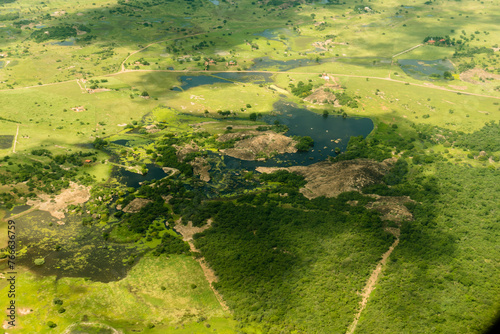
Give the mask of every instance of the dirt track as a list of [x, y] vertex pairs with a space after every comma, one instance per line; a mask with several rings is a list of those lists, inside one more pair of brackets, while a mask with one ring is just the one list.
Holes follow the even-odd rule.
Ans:
[[348, 328], [346, 334], [353, 334], [356, 328], [361, 315], [367, 304], [369, 299], [370, 295], [375, 288], [378, 278], [390, 255], [399, 242], [399, 238], [394, 241], [394, 242], [386, 253], [384, 253], [381, 260], [376, 267], [369, 278], [365, 287], [361, 295], [363, 300], [360, 303], [360, 307], [358, 312], [355, 316], [354, 320]]

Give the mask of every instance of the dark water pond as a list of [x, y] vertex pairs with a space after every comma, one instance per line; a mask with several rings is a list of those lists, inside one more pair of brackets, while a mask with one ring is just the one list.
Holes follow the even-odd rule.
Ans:
[[448, 60], [426, 60], [404, 59], [400, 59], [398, 62], [403, 71], [407, 74], [416, 79], [423, 80], [428, 80], [432, 74], [439, 74], [442, 78], [445, 71], [454, 71], [455, 69], [452, 63]]
[[303, 59], [281, 60], [275, 60], [268, 57], [261, 57], [254, 59], [254, 64], [248, 70], [260, 70], [270, 68], [275, 68], [281, 71], [285, 71], [293, 69], [297, 67], [317, 65], [322, 63], [331, 62], [335, 60], [335, 58], [318, 59], [318, 61], [309, 59]]
[[124, 139], [119, 139], [121, 140], [117, 140], [110, 142], [112, 143], [123, 146], [129, 146], [128, 143], [132, 140]]
[[231, 84], [235, 82], [252, 82], [257, 84], [271, 81], [271, 73], [260, 73], [256, 74], [252, 73], [232, 72], [223, 72], [219, 73], [216, 73], [212, 75], [184, 76], [182, 76], [178, 79], [181, 81], [181, 85], [178, 87], [173, 87], [172, 90], [177, 91], [182, 91], [187, 90], [191, 88], [196, 87], [203, 85], [209, 85], [219, 83], [224, 83]]
[[0, 69], [3, 68], [5, 62], [4, 61], [0, 61]]
[[[13, 143], [12, 143], [14, 139], [15, 136], [13, 135], [0, 135], [0, 149], [7, 149], [11, 147]], [[3, 62], [0, 62], [0, 66], [1, 64]], [[0, 67], [1, 69], [1, 65]]]
[[113, 173], [115, 177], [119, 178], [127, 187], [132, 187], [136, 188], [140, 187], [141, 183], [145, 181], [159, 180], [165, 177], [170, 174], [164, 172], [162, 168], [154, 164], [147, 164], [146, 166], [148, 169], [148, 174], [144, 175], [132, 172], [123, 168], [117, 168], [115, 172]]
[[182, 91], [187, 90], [191, 88], [203, 85], [209, 85], [217, 83], [234, 83], [226, 79], [220, 78], [214, 76], [204, 75], [200, 76], [182, 76], [178, 79], [182, 82], [181, 83], [180, 87], [173, 87], [172, 90], [177, 91]]
[[252, 34], [255, 36], [260, 36], [270, 40], [273, 40], [285, 43], [282, 39], [279, 38], [280, 32], [274, 29], [265, 29], [264, 31], [257, 33]]
[[218, 6], [220, 3], [218, 0], [209, 0], [211, 3]]
[[350, 136], [361, 136], [365, 137], [372, 131], [374, 126], [372, 120], [368, 118], [344, 118], [340, 116], [330, 115], [326, 118], [321, 115], [312, 112], [306, 109], [290, 103], [278, 102], [273, 106], [280, 114], [273, 116], [267, 116], [262, 119], [266, 122], [272, 124], [277, 120], [282, 124], [288, 126], [289, 130], [286, 134], [288, 136], [310, 136], [314, 141], [314, 146], [309, 152], [301, 152], [277, 155], [273, 158], [266, 161], [246, 161], [226, 156], [224, 158], [226, 166], [231, 169], [242, 169], [253, 170], [257, 167], [262, 166], [270, 167], [298, 165], [309, 165], [326, 159], [330, 156], [336, 156], [335, 151], [336, 146], [345, 152]]
[[75, 39], [73, 38], [65, 41], [56, 42], [53, 42], [52, 45], [68, 46], [72, 46], [75, 45]]

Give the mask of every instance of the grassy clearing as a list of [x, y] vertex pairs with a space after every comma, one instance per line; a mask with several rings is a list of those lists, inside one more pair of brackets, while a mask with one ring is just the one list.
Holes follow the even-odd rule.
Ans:
[[[229, 314], [223, 311], [205, 279], [199, 264], [190, 257], [173, 255], [169, 257], [144, 257], [134, 266], [125, 279], [107, 284], [89, 281], [79, 278], [71, 278], [39, 277], [27, 271], [18, 274], [18, 291], [22, 291], [17, 298], [18, 309], [33, 309], [32, 313], [18, 316], [19, 328], [8, 331], [14, 333], [34, 332], [39, 333], [60, 333], [71, 324], [82, 320], [86, 316], [90, 322], [104, 323], [116, 328], [123, 328], [128, 333], [136, 329], [144, 330], [149, 323], [157, 326], [154, 332], [176, 332], [175, 328], [201, 329], [207, 323], [211, 323], [211, 331], [218, 328], [224, 333], [234, 333], [235, 322], [227, 318]], [[52, 331], [46, 324], [49, 320], [54, 322], [59, 326]], [[54, 297], [63, 300], [63, 306], [54, 305]], [[2, 298], [2, 304], [6, 303], [6, 292]], [[64, 313], [57, 312], [62, 308], [66, 309]]]

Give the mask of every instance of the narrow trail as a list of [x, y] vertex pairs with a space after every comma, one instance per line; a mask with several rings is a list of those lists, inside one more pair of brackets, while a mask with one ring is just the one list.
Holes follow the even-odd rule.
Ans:
[[[196, 259], [196, 260], [200, 265], [207, 281], [215, 296], [224, 311], [230, 311], [229, 307], [227, 305], [223, 299], [222, 295], [214, 288], [213, 283], [214, 282], [216, 281], [216, 277], [213, 271], [205, 262], [204, 257]], [[199, 251], [194, 245], [191, 239], [188, 242], [191, 251], [194, 252], [199, 252]]]
[[392, 58], [396, 57], [400, 55], [411, 51], [421, 46], [423, 46], [423, 44], [419, 44], [415, 46], [403, 51], [396, 54], [392, 56]]
[[19, 126], [21, 125], [17, 124], [17, 129], [13, 144], [13, 149], [12, 153], [16, 153], [16, 148], [17, 140], [19, 132]]
[[366, 306], [371, 293], [375, 288], [378, 278], [390, 255], [399, 242], [399, 238], [397, 238], [386, 253], [384, 253], [381, 260], [376, 267], [369, 278], [365, 287], [362, 293], [362, 301], [360, 302], [360, 306], [359, 310], [350, 326], [349, 326], [345, 334], [353, 334], [356, 328], [361, 315]]
[[[193, 227], [191, 220], [185, 225], [182, 224], [182, 218], [179, 218], [176, 222], [175, 226], [177, 231], [182, 235], [184, 241], [187, 242], [192, 252], [200, 252], [195, 246], [193, 242], [193, 235], [201, 232], [211, 227], [212, 219], [208, 220], [206, 225], [202, 227]], [[230, 312], [229, 308], [225, 302], [221, 294], [217, 291], [213, 285], [214, 282], [217, 282], [218, 278], [212, 268], [205, 261], [204, 256], [196, 259], [202, 269], [205, 277], [216, 298], [224, 311]]]
[[80, 84], [80, 79], [77, 79], [76, 82], [81, 90], [83, 94], [84, 93], [88, 93], [86, 89], [87, 88], [82, 87], [81, 82]]

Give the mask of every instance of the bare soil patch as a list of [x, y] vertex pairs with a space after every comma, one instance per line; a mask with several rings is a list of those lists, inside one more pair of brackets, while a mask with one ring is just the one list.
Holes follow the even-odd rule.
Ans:
[[142, 198], [136, 198], [130, 202], [124, 209], [123, 207], [123, 211], [129, 213], [134, 213], [138, 212], [149, 203], [151, 202], [151, 200]]
[[388, 196], [370, 195], [376, 199], [376, 201], [370, 203], [365, 207], [368, 209], [372, 209], [381, 213], [382, 220], [387, 220], [399, 223], [406, 220], [413, 220], [413, 216], [406, 206], [403, 204], [410, 202], [415, 202], [407, 196], [395, 197]]
[[69, 188], [64, 190], [58, 195], [53, 198], [46, 194], [40, 194], [38, 199], [34, 200], [28, 200], [26, 204], [33, 206], [37, 206], [39, 210], [48, 211], [54, 218], [61, 219], [65, 218], [65, 212], [68, 205], [78, 205], [84, 203], [90, 199], [90, 187], [86, 187], [73, 182], [71, 182]]
[[330, 91], [326, 90], [326, 85], [317, 89], [310, 95], [303, 100], [305, 100], [311, 103], [322, 105], [327, 104], [333, 104], [334, 107], [339, 107], [341, 106], [336, 98], [336, 96]]
[[188, 155], [186, 154], [198, 152], [200, 150], [196, 143], [193, 140], [191, 143], [183, 146], [178, 146], [174, 145], [174, 146], [177, 150], [177, 158], [181, 161]]
[[[320, 41], [314, 42], [313, 41], [312, 46], [319, 49], [328, 50], [328, 48], [329, 46], [334, 44], [332, 39], [328, 39], [325, 41]], [[317, 22], [316, 26], [318, 24]]]
[[[278, 154], [298, 152], [295, 146], [297, 142], [291, 138], [271, 131], [259, 132], [259, 135], [250, 138], [246, 138], [237, 142], [233, 148], [222, 150], [220, 151], [227, 155], [244, 160], [255, 160], [260, 157], [270, 157]], [[246, 133], [236, 133], [230, 135], [248, 136], [248, 132]]]
[[460, 79], [467, 82], [475, 84], [480, 84], [481, 82], [476, 80], [477, 77], [480, 80], [500, 80], [500, 75], [487, 72], [482, 69], [474, 68], [476, 69], [471, 69], [464, 72], [460, 74]]
[[183, 237], [183, 241], [188, 241], [193, 240], [193, 235], [197, 233], [200, 233], [210, 228], [213, 221], [212, 219], [208, 219], [206, 225], [201, 227], [195, 227], [193, 226], [191, 221], [190, 221], [185, 225], [182, 224], [182, 220], [180, 218], [176, 223], [175, 228]]
[[271, 173], [277, 170], [286, 170], [297, 173], [304, 176], [307, 183], [300, 191], [306, 197], [310, 199], [321, 196], [330, 197], [335, 197], [344, 192], [353, 191], [360, 191], [363, 187], [381, 182], [382, 178], [389, 170], [395, 161], [391, 158], [381, 162], [365, 159], [356, 159], [354, 160], [333, 163], [326, 161], [321, 162], [307, 166], [279, 167], [259, 167], [255, 170], [262, 173]]
[[209, 175], [210, 166], [205, 158], [201, 157], [197, 157], [192, 161], [190, 163], [193, 167], [193, 172], [195, 175], [199, 175], [201, 180], [206, 182], [210, 181], [210, 173]]

